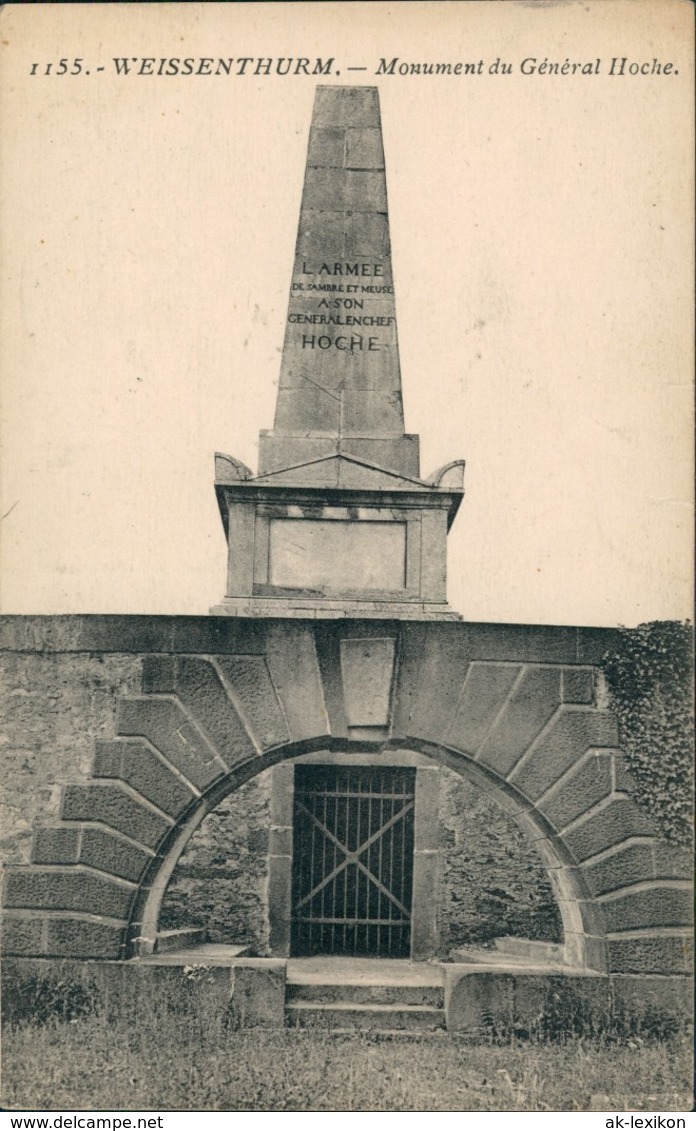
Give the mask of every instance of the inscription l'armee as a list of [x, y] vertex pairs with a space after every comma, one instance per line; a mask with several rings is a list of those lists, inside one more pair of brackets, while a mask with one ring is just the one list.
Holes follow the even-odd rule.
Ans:
[[383, 264], [378, 263], [360, 262], [348, 263], [334, 262], [334, 264], [323, 262], [317, 271], [311, 270], [308, 266], [307, 261], [303, 261], [302, 270], [302, 275], [320, 275], [325, 274], [335, 276], [342, 276], [381, 277], [385, 274]]

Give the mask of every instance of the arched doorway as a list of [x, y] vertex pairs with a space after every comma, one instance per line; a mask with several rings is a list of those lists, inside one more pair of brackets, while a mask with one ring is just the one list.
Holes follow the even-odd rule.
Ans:
[[291, 749], [284, 758], [256, 759], [202, 796], [161, 849], [141, 887], [129, 928], [129, 955], [149, 949], [157, 935], [160, 910], [175, 868], [192, 836], [219, 804], [252, 776], [272, 767], [268, 892], [271, 954], [364, 954], [425, 959], [434, 956], [438, 948], [436, 861], [438, 812], [435, 776], [442, 765], [471, 783], [515, 821], [542, 858], [555, 897], [563, 929], [563, 962], [574, 969], [602, 971], [601, 930], [593, 901], [568, 852], [541, 813], [511, 785], [469, 757], [442, 746], [414, 741], [371, 753], [358, 742], [342, 742], [339, 749]]

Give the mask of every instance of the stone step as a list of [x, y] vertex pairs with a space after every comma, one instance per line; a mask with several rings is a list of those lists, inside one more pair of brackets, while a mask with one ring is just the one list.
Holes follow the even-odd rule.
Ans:
[[159, 954], [200, 946], [208, 943], [208, 932], [206, 928], [184, 928], [158, 932], [155, 940], [154, 951]]
[[332, 1002], [328, 1003], [297, 1000], [286, 1002], [286, 1018], [288, 1025], [295, 1027], [317, 1027], [331, 1029], [359, 1029], [388, 1031], [407, 1030], [440, 1030], [445, 1028], [445, 1010], [429, 1006], [410, 1004], [398, 1005], [383, 1003]]
[[509, 936], [494, 939], [494, 945], [497, 951], [505, 954], [509, 954], [527, 958], [543, 958], [559, 962], [563, 960], [563, 945], [555, 943]]
[[394, 982], [379, 984], [364, 982], [347, 983], [343, 982], [328, 983], [305, 980], [288, 981], [286, 987], [286, 1001], [291, 1002], [301, 1001], [328, 1004], [339, 1003], [423, 1006], [442, 1008], [444, 1004], [444, 987], [440, 984], [413, 984]]

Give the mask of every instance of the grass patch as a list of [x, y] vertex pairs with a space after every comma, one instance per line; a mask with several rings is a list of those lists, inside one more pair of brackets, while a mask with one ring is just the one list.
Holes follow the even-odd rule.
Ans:
[[643, 1095], [689, 1094], [692, 1058], [689, 1038], [675, 1035], [663, 1041], [635, 1036], [610, 1042], [571, 1037], [553, 1042], [512, 1039], [506, 1043], [473, 1043], [451, 1035], [390, 1038], [376, 1034], [339, 1035], [320, 1030], [237, 1030], [220, 1011], [206, 1010], [204, 997], [176, 1016], [154, 1001], [137, 1017], [113, 1017], [103, 1010], [66, 1019], [46, 1016], [42, 1022], [16, 1022], [5, 1025], [2, 1105], [5, 1109], [62, 1110], [348, 1111], [492, 1111], [589, 1110], [594, 1095], [635, 1095], [637, 1085]]

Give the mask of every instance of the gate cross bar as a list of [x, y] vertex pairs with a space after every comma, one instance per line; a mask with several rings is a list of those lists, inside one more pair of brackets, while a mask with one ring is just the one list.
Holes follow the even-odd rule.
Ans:
[[326, 838], [332, 842], [345, 857], [340, 864], [305, 896], [297, 903], [297, 911], [306, 904], [351, 863], [354, 863], [397, 908], [405, 917], [409, 918], [409, 911], [358, 858], [391, 827], [404, 817], [414, 807], [414, 802], [411, 798], [403, 807], [354, 851], [350, 851], [306, 806], [303, 802], [298, 799], [299, 806]]

